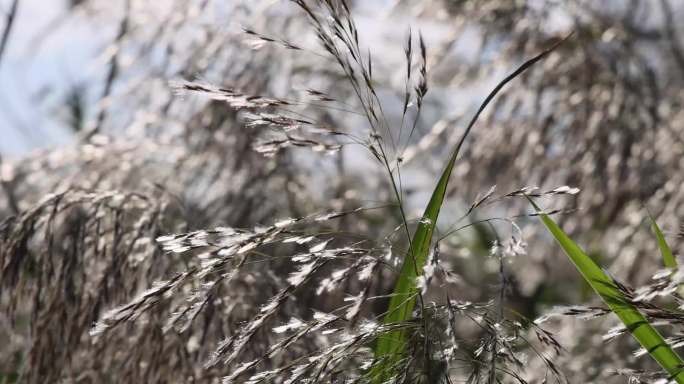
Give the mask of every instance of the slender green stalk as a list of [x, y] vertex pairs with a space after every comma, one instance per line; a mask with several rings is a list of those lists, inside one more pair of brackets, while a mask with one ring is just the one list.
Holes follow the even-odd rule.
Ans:
[[[417, 279], [423, 272], [423, 268], [427, 260], [437, 219], [445, 197], [450, 177], [461, 149], [466, 139], [480, 115], [485, 108], [505, 85], [536, 63], [552, 51], [566, 39], [563, 39], [550, 48], [542, 52], [524, 63], [499, 83], [489, 94], [479, 108], [453, 150], [448, 162], [435, 187], [422, 217], [410, 242], [409, 252], [404, 259], [402, 268], [394, 289], [384, 321], [385, 324], [389, 324], [405, 322], [411, 318], [419, 293], [416, 283]], [[369, 373], [371, 380], [376, 383], [381, 383], [391, 376], [394, 369], [399, 363], [406, 351], [410, 331], [405, 328], [388, 332], [380, 336], [375, 347], [375, 358], [379, 361]]]

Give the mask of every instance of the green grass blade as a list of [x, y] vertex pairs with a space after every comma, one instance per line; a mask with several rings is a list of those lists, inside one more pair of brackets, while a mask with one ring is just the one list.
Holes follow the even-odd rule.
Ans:
[[652, 228], [657, 238], [658, 244], [663, 260], [665, 267], [670, 268], [677, 268], [677, 263], [675, 257], [674, 257], [671, 249], [667, 243], [665, 238], [662, 232], [653, 217], [649, 215], [650, 221], [651, 219]]
[[[416, 303], [417, 297], [416, 281], [422, 270], [428, 256], [435, 224], [442, 204], [448, 183], [456, 158], [456, 151], [452, 156], [435, 189], [423, 216], [414, 234], [408, 257], [404, 261], [399, 278], [395, 285], [394, 292], [391, 298], [387, 313], [384, 319], [384, 324], [399, 323], [409, 319]], [[387, 333], [379, 338], [375, 350], [376, 358], [385, 357], [387, 361], [384, 366], [389, 367], [394, 364], [404, 350], [408, 335], [406, 330], [398, 330]], [[378, 365], [377, 371], [386, 370]], [[397, 356], [393, 360], [391, 356]]]
[[574, 242], [570, 239], [556, 223], [547, 215], [541, 212], [538, 206], [530, 199], [531, 203], [540, 215], [541, 220], [576, 267], [579, 272], [608, 306], [620, 319], [633, 336], [650, 355], [670, 374], [672, 379], [681, 384], [684, 383], [684, 363], [653, 326], [649, 324], [645, 316], [634, 307], [617, 287], [609, 276]]
[[[400, 323], [409, 320], [415, 307], [418, 296], [416, 281], [421, 274], [428, 255], [432, 240], [433, 233], [446, 192], [449, 180], [461, 148], [475, 123], [484, 109], [505, 85], [547, 55], [566, 39], [563, 39], [550, 48], [525, 62], [496, 86], [485, 99], [478, 109], [452, 152], [448, 162], [435, 187], [422, 217], [411, 240], [409, 252], [404, 259], [401, 271], [393, 292], [386, 315], [383, 321], [386, 324]], [[405, 351], [408, 340], [409, 331], [404, 329], [387, 332], [379, 337], [374, 351], [376, 359], [382, 359], [381, 363], [375, 365], [369, 374], [375, 383], [383, 382], [390, 374], [393, 366], [397, 365]]]

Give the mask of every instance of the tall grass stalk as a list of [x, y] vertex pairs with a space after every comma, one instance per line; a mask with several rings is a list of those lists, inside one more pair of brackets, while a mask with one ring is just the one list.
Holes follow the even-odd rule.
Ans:
[[[450, 158], [437, 183], [412, 239], [409, 252], [403, 262], [401, 272], [395, 286], [384, 320], [384, 324], [393, 324], [407, 321], [411, 318], [419, 292], [416, 282], [417, 278], [422, 274], [424, 265], [427, 261], [433, 234], [439, 214], [446, 192], [450, 177], [463, 144], [483, 111], [503, 87], [558, 47], [566, 39], [563, 39], [534, 57], [526, 61], [500, 82], [496, 86], [488, 95], [480, 106], [453, 150]], [[401, 358], [406, 349], [408, 338], [408, 329], [398, 329], [388, 332], [380, 337], [374, 351], [376, 359], [383, 360], [370, 373], [377, 383], [382, 382]]]

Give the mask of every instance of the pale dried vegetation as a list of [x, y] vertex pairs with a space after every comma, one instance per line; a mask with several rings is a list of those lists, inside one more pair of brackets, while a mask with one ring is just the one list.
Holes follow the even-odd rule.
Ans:
[[[560, 383], [667, 382], [669, 378], [594, 295], [541, 226], [527, 199], [534, 199], [615, 278], [615, 287], [659, 329], [674, 349], [684, 344], [684, 304], [678, 290], [684, 275], [677, 267], [665, 269], [648, 214], [656, 220], [676, 256], [683, 243], [684, 187], [684, 48], [676, 21], [683, 9], [669, 0], [620, 2], [471, 0], [394, 1], [374, 22], [381, 25], [407, 19], [406, 29], [383, 27], [404, 37], [382, 48], [379, 33], [355, 21], [361, 1], [309, 0], [270, 2], [173, 1], [163, 13], [149, 2], [126, 0], [121, 13], [112, 12], [113, 2], [89, 0], [74, 3], [72, 23], [85, 17], [118, 26], [107, 61], [102, 98], [91, 118], [73, 122], [78, 142], [0, 163], [0, 383], [381, 383]], [[417, 307], [406, 322], [382, 321], [421, 213], [454, 145], [465, 138], [425, 264], [416, 280]], [[373, 354], [377, 338], [398, 329], [410, 336], [399, 359], [386, 361]], [[542, 53], [497, 95], [467, 134], [467, 123], [490, 90], [525, 61]], [[374, 378], [378, 365], [388, 372]]]

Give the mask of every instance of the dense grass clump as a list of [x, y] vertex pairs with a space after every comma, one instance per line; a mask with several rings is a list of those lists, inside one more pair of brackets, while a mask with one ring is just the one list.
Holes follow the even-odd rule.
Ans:
[[[79, 143], [0, 164], [4, 217], [0, 227], [1, 331], [10, 342], [1, 347], [0, 382], [456, 383], [624, 382], [684, 382], [683, 363], [677, 352], [684, 315], [679, 288], [684, 278], [676, 258], [681, 235], [671, 231], [684, 206], [680, 195], [681, 113], [678, 103], [658, 104], [662, 92], [672, 92], [624, 34], [653, 34], [636, 28], [630, 13], [606, 27], [607, 15], [585, 4], [429, 1], [420, 6], [422, 18], [447, 18], [462, 33], [468, 23], [482, 22], [482, 66], [495, 50], [501, 56], [500, 71], [484, 72], [448, 57], [457, 36], [434, 38], [407, 28], [399, 61], [372, 46], [373, 36], [358, 25], [354, 4], [345, 0], [293, 0], [270, 8], [225, 6], [249, 27], [225, 36], [202, 24], [207, 36], [181, 39], [210, 10], [207, 3], [177, 5], [152, 35], [144, 32], [149, 15], [127, 1], [114, 42], [116, 52], [108, 63], [103, 97], [111, 105], [94, 113], [92, 122], [77, 121]], [[115, 99], [116, 83], [134, 82], [145, 67], [122, 74], [118, 54], [136, 50], [153, 67], [128, 96]], [[454, 98], [444, 91], [454, 85], [487, 88], [473, 110], [453, 111]], [[552, 12], [568, 19], [567, 29], [551, 32], [535, 23]], [[664, 38], [676, 62], [679, 50], [670, 17], [664, 17]], [[114, 111], [138, 111], [126, 132], [117, 130]], [[168, 55], [160, 68], [148, 54], [151, 45]], [[399, 1], [392, 12], [416, 11]], [[669, 232], [656, 224], [667, 216]]]

